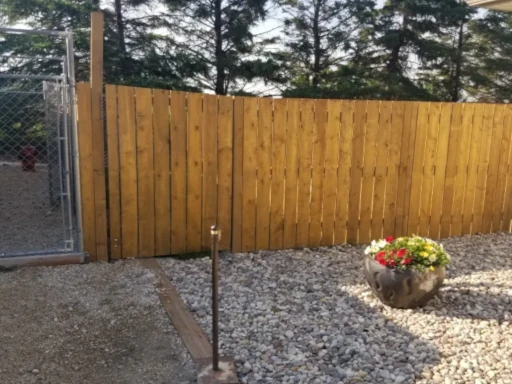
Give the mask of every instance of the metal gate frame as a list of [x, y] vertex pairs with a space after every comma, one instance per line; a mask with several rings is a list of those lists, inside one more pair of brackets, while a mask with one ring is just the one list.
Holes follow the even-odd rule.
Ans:
[[[64, 31], [42, 30], [35, 30], [0, 27], [0, 32], [11, 34], [40, 35], [47, 36], [57, 36], [63, 39], [66, 47], [66, 55], [62, 57], [52, 57], [22, 56], [26, 59], [41, 59], [58, 60], [62, 62], [62, 75], [6, 74], [0, 74], [0, 78], [41, 80], [45, 82], [56, 82], [62, 87], [61, 96], [62, 94], [61, 108], [65, 108], [61, 112], [64, 117], [62, 131], [65, 137], [58, 136], [59, 158], [60, 156], [61, 140], [65, 141], [63, 148], [65, 152], [64, 158], [72, 160], [64, 170], [68, 192], [62, 191], [61, 196], [61, 204], [67, 192], [69, 208], [68, 212], [69, 216], [67, 220], [63, 217], [64, 224], [68, 223], [70, 227], [64, 229], [69, 231], [70, 236], [65, 239], [66, 252], [73, 253], [82, 253], [84, 249], [82, 229], [82, 214], [80, 184], [80, 175], [76, 110], [76, 88], [74, 58], [73, 30], [69, 27]], [[37, 251], [33, 252], [25, 252], [21, 254], [7, 255], [10, 256], [21, 256], [40, 255], [45, 253]], [[4, 57], [18, 58], [17, 56], [5, 55]], [[64, 216], [64, 207], [61, 208]]]

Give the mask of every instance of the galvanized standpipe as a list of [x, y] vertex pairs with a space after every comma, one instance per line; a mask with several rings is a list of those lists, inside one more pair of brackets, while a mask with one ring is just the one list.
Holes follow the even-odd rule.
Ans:
[[219, 241], [221, 236], [221, 232], [215, 224], [211, 228], [211, 247], [212, 269], [212, 358], [208, 357], [198, 361], [198, 384], [239, 384], [233, 359], [225, 356], [219, 356]]
[[76, 249], [80, 252], [84, 251], [82, 224], [82, 213], [80, 181], [79, 151], [78, 134], [76, 104], [76, 84], [75, 75], [74, 52], [73, 30], [70, 28], [66, 28], [66, 55], [67, 65], [70, 108], [71, 138], [73, 145], [72, 158], [74, 179], [73, 184], [74, 200], [76, 216], [75, 220], [76, 220], [77, 245]]
[[211, 249], [212, 265], [212, 339], [213, 371], [219, 371], [219, 357], [218, 334], [218, 293], [219, 273], [218, 244], [220, 237], [220, 231], [215, 224], [211, 228], [211, 235], [212, 245]]

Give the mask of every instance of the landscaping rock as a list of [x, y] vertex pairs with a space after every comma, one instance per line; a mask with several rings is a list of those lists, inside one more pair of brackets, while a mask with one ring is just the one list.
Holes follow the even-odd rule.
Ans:
[[[410, 384], [450, 383], [507, 382], [512, 376], [512, 325], [509, 320], [512, 304], [512, 234], [492, 234], [448, 239], [441, 241], [454, 260], [447, 268], [447, 278], [438, 295], [423, 308], [411, 310], [400, 310], [386, 307], [374, 297], [363, 276], [362, 267], [364, 246], [345, 245], [310, 249], [226, 255], [220, 259], [220, 308], [222, 348], [226, 354], [241, 357], [235, 361], [241, 373], [246, 362], [263, 367], [257, 373], [253, 370], [240, 376], [242, 383], [256, 383], [292, 382], [303, 383], [405, 383]], [[159, 259], [179, 291], [186, 304], [197, 307], [195, 315], [209, 337], [211, 330], [211, 263], [208, 258], [183, 260]]]

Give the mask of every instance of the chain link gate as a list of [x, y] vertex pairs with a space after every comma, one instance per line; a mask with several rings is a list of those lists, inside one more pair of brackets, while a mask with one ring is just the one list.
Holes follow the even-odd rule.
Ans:
[[[0, 257], [81, 252], [79, 194], [77, 176], [76, 128], [74, 110], [74, 79], [71, 31], [64, 32], [21, 30], [0, 28], [0, 33], [12, 34], [45, 35], [55, 35], [63, 37], [67, 53], [66, 57], [48, 57], [4, 56], [0, 57], [1, 68], [0, 73]], [[24, 73], [19, 69], [34, 68], [34, 60], [54, 63], [46, 68], [60, 68], [60, 74], [46, 73]]]

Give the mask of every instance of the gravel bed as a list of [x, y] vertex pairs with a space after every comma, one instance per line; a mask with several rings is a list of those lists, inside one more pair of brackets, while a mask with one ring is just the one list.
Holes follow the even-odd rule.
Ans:
[[96, 264], [54, 267], [35, 267], [0, 273], [0, 384], [183, 384], [195, 382], [195, 370], [188, 352], [171, 324], [154, 290], [154, 276], [135, 261], [128, 261], [112, 264]]
[[[500, 384], [512, 383], [512, 277], [512, 234], [494, 234], [446, 239], [442, 243], [451, 254], [453, 262], [448, 270], [448, 277], [439, 295], [424, 308], [415, 310], [396, 310], [383, 306], [372, 294], [362, 275], [362, 247], [342, 246], [327, 248], [226, 255], [221, 259], [221, 340], [224, 353], [235, 357], [242, 383], [278, 382], [287, 383], [450, 383]], [[204, 258], [187, 260], [164, 259], [160, 261], [207, 334], [211, 333], [210, 288], [210, 259]]]
[[38, 165], [35, 172], [23, 172], [20, 164], [0, 162], [0, 257], [15, 253], [57, 250], [64, 248], [64, 228], [62, 222], [62, 215], [60, 207], [51, 207], [49, 199], [48, 168], [44, 165]]

